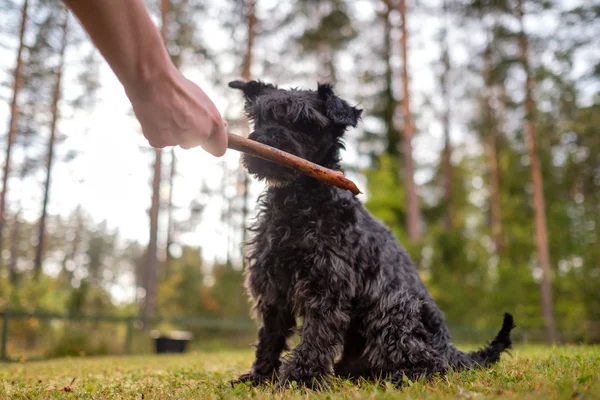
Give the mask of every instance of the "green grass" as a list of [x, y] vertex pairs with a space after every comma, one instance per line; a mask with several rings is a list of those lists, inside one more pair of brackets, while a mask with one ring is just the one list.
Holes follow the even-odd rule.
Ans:
[[328, 399], [381, 399], [404, 398], [451, 399], [513, 398], [518, 399], [600, 399], [600, 347], [585, 347], [571, 346], [561, 347], [525, 346], [517, 345], [511, 355], [507, 355], [492, 369], [456, 373], [428, 382], [415, 382], [401, 391], [382, 384], [362, 382], [356, 385], [341, 381], [336, 382], [330, 391], [321, 394], [309, 391], [289, 390], [275, 395], [270, 388], [231, 387], [229, 381], [247, 370], [252, 360], [251, 351], [227, 351], [178, 355], [57, 359], [52, 361], [0, 364], [0, 399], [128, 399], [215, 399], [250, 398], [303, 399], [307, 398]]

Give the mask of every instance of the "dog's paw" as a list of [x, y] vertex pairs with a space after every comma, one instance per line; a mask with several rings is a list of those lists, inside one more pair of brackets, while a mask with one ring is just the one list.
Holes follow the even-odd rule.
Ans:
[[291, 369], [288, 364], [287, 369], [284, 365], [280, 371], [280, 379], [276, 386], [276, 390], [284, 390], [290, 388], [305, 389], [309, 389], [318, 391], [325, 390], [329, 387], [328, 381], [329, 374], [325, 372], [319, 373], [315, 373], [315, 371], [307, 371], [306, 369], [300, 368]]
[[258, 386], [272, 381], [272, 376], [261, 375], [251, 372], [253, 371], [243, 374], [235, 380], [231, 381], [232, 388], [239, 384], [250, 384], [253, 386]]

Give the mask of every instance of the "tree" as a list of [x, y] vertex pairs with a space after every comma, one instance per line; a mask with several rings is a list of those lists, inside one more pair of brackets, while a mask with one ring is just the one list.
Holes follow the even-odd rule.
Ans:
[[414, 136], [414, 127], [410, 107], [410, 96], [408, 66], [408, 46], [407, 11], [406, 0], [400, 0], [398, 8], [401, 19], [401, 28], [402, 34], [401, 43], [402, 67], [403, 94], [402, 105], [402, 111], [404, 122], [403, 154], [404, 162], [404, 183], [406, 188], [407, 214], [407, 231], [409, 240], [416, 243], [420, 238], [421, 234], [420, 229], [420, 208], [416, 185], [414, 179], [414, 163], [412, 149], [412, 140]]
[[54, 84], [50, 109], [51, 114], [50, 131], [50, 135], [47, 148], [46, 165], [46, 176], [44, 188], [44, 195], [42, 205], [42, 211], [39, 224], [37, 249], [36, 252], [34, 270], [34, 275], [37, 279], [42, 271], [42, 262], [44, 250], [47, 212], [50, 190], [53, 163], [54, 159], [55, 144], [57, 135], [57, 128], [59, 117], [59, 108], [58, 104], [61, 98], [63, 73], [65, 66], [65, 54], [68, 42], [68, 23], [69, 15], [66, 9], [63, 9], [62, 16], [63, 20], [61, 24], [61, 39], [59, 51], [59, 59], [54, 78]]
[[385, 7], [379, 17], [382, 21], [384, 26], [383, 44], [383, 52], [382, 57], [384, 62], [385, 74], [385, 84], [381, 98], [383, 102], [381, 109], [384, 122], [386, 126], [386, 153], [396, 160], [400, 159], [400, 151], [399, 146], [401, 138], [401, 133], [394, 124], [394, 114], [397, 107], [398, 103], [394, 96], [394, 81], [393, 77], [394, 73], [391, 63], [392, 53], [392, 24], [390, 20], [390, 15], [393, 10], [391, 0], [384, 0]]
[[[17, 134], [19, 115], [20, 111], [18, 102], [21, 89], [23, 85], [23, 51], [26, 46], [25, 41], [25, 37], [28, 20], [28, 8], [29, 4], [28, 0], [24, 0], [21, 11], [21, 20], [19, 34], [19, 41], [17, 49], [16, 60], [13, 75], [12, 97], [10, 105], [10, 116], [9, 129], [7, 135], [7, 143], [5, 153], [5, 162], [3, 170], [3, 185], [0, 194], [0, 255], [2, 252], [4, 237], [5, 218], [6, 206], [6, 195], [8, 191], [8, 180], [11, 169], [11, 155], [14, 142]], [[0, 257], [0, 263], [2, 263], [2, 257]]]
[[[147, 252], [146, 268], [144, 274], [144, 279], [145, 299], [142, 314], [145, 319], [150, 318], [155, 315], [156, 307], [156, 299], [158, 283], [158, 269], [159, 265], [158, 254], [158, 228], [160, 208], [160, 196], [162, 165], [162, 149], [154, 149], [155, 158], [153, 168], [152, 197], [150, 211], [150, 237]], [[168, 0], [160, 0], [161, 29], [161, 34], [165, 47], [167, 44], [167, 32], [168, 28], [167, 19], [170, 4]]]
[[[246, 18], [246, 25], [247, 29], [246, 38], [246, 47], [242, 65], [242, 78], [248, 82], [251, 78], [251, 70], [253, 59], [254, 44], [257, 32], [257, 28], [258, 21], [256, 15], [256, 0], [244, 0], [244, 14]], [[248, 217], [250, 180], [248, 173], [243, 170], [243, 166], [240, 165], [240, 173], [242, 180], [241, 190], [242, 196], [242, 222], [241, 226], [242, 232], [242, 245], [246, 244], [247, 236], [247, 221]], [[242, 125], [242, 135], [247, 137], [250, 132], [248, 117], [244, 117]], [[242, 253], [242, 267], [245, 268], [245, 255]]]
[[451, 162], [452, 154], [451, 131], [451, 122], [450, 118], [451, 114], [451, 96], [450, 92], [451, 88], [450, 81], [451, 63], [448, 42], [448, 15], [449, 13], [446, 0], [444, 0], [442, 14], [443, 22], [439, 37], [441, 48], [441, 61], [443, 68], [440, 78], [440, 85], [443, 103], [442, 120], [442, 124], [444, 140], [444, 146], [442, 151], [441, 162], [443, 181], [442, 185], [444, 193], [444, 205], [446, 209], [444, 224], [447, 231], [453, 231], [454, 223], [453, 180], [453, 170]]
[[502, 223], [501, 185], [500, 181], [501, 177], [499, 162], [501, 155], [500, 140], [503, 135], [502, 126], [504, 117], [503, 112], [508, 100], [504, 90], [509, 68], [514, 64], [514, 56], [506, 54], [504, 47], [510, 47], [514, 35], [502, 22], [511, 13], [509, 3], [505, 0], [492, 2], [473, 0], [466, 6], [465, 14], [483, 28], [485, 40], [483, 46], [481, 60], [477, 59], [473, 62], [482, 64], [476, 68], [483, 78], [483, 88], [476, 88], [478, 94], [474, 94], [480, 114], [474, 118], [475, 125], [486, 153], [489, 197], [489, 218], [495, 253], [500, 255], [504, 246]]
[[170, 269], [172, 258], [173, 260], [172, 247], [174, 243], [174, 231], [175, 227], [174, 210], [174, 186], [175, 178], [177, 174], [176, 165], [177, 160], [174, 147], [170, 152], [171, 157], [169, 177], [168, 209], [168, 224], [167, 229], [166, 252], [166, 272], [168, 273]]
[[65, 247], [61, 265], [62, 269], [61, 274], [67, 281], [70, 285], [74, 277], [74, 271], [80, 263], [80, 256], [83, 252], [83, 248], [88, 237], [87, 232], [87, 221], [81, 206], [78, 206], [68, 218], [67, 222], [70, 229], [67, 234], [69, 239], [68, 247]]
[[531, 175], [533, 187], [533, 207], [534, 211], [537, 253], [542, 274], [541, 290], [542, 300], [542, 310], [545, 322], [548, 339], [553, 343], [557, 342], [557, 337], [554, 319], [551, 285], [551, 272], [548, 246], [545, 203], [543, 191], [543, 180], [538, 152], [536, 118], [537, 105], [533, 96], [534, 86], [534, 81], [529, 65], [529, 43], [528, 36], [525, 30], [523, 0], [517, 0], [517, 7], [516, 11], [520, 26], [520, 54], [522, 66], [525, 73], [525, 128], [527, 136], [527, 145], [530, 157]]
[[[209, 68], [213, 63], [212, 56], [201, 38], [195, 34], [198, 29], [196, 21], [205, 19], [206, 3], [198, 0], [172, 0], [168, 2], [165, 19], [164, 40], [167, 51], [175, 67], [181, 70], [190, 65], [203, 64], [203, 73], [209, 74]], [[173, 147], [170, 151], [168, 170], [168, 196], [166, 200], [167, 221], [166, 244], [166, 261], [164, 267], [164, 276], [169, 275], [174, 258], [172, 251], [182, 224], [178, 221], [177, 214], [181, 206], [176, 204], [176, 195], [175, 185], [178, 174], [177, 167], [177, 151]], [[208, 79], [212, 81], [216, 80], [214, 74]], [[163, 169], [168, 169], [163, 161]], [[159, 2], [162, 8], [164, 3]]]
[[489, 40], [484, 51], [484, 68], [483, 72], [485, 87], [485, 94], [482, 100], [484, 112], [485, 148], [487, 153], [490, 195], [490, 211], [492, 234], [494, 240], [496, 252], [501, 252], [502, 246], [502, 228], [501, 215], [499, 166], [498, 165], [499, 153], [497, 143], [497, 130], [498, 122], [492, 102], [493, 102], [492, 94], [494, 87], [491, 54], [492, 40]]
[[300, 46], [300, 52], [305, 55], [313, 55], [316, 59], [316, 67], [318, 79], [323, 82], [328, 82], [335, 85], [338, 80], [336, 61], [337, 55], [348, 46], [357, 35], [347, 9], [348, 3], [340, 0], [330, 0], [316, 2], [312, 0], [304, 0], [296, 3], [296, 8], [292, 11], [291, 16], [304, 15], [306, 19], [306, 28], [294, 39]]
[[[14, 286], [18, 283], [18, 273], [17, 266], [20, 252], [22, 223], [21, 218], [22, 211], [22, 206], [20, 203], [13, 218], [13, 225], [11, 230], [10, 247], [10, 256], [8, 266], [9, 275], [11, 284]], [[34, 161], [26, 158], [21, 167], [19, 177], [20, 181], [24, 180], [34, 167]]]
[[375, 91], [360, 94], [359, 99], [365, 109], [370, 109], [369, 116], [378, 120], [378, 124], [372, 127], [365, 124], [363, 135], [360, 140], [365, 155], [369, 155], [369, 169], [366, 174], [367, 178], [369, 196], [365, 206], [391, 228], [402, 243], [406, 245], [412, 256], [418, 253], [407, 236], [407, 187], [404, 183], [405, 179], [402, 166], [404, 162], [403, 142], [405, 137], [396, 120], [397, 114], [401, 109], [403, 103], [396, 97], [397, 75], [393, 63], [397, 46], [395, 38], [399, 30], [394, 21], [393, 15], [398, 11], [395, 3], [391, 0], [385, 0], [373, 21], [369, 21], [368, 28], [361, 30], [361, 36], [356, 40], [365, 41], [356, 47], [372, 49], [372, 53], [361, 54], [357, 55], [362, 73], [361, 78], [365, 88], [374, 87]]
[[108, 231], [106, 222], [102, 222], [96, 229], [88, 229], [87, 238], [86, 262], [85, 267], [88, 281], [98, 287], [105, 280], [105, 276], [111, 276], [111, 269], [118, 259], [117, 250], [117, 235]]

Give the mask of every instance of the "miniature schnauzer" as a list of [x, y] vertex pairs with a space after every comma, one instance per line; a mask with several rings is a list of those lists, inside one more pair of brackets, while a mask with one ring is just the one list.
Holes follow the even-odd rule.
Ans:
[[[514, 328], [512, 315], [505, 313], [501, 330], [487, 347], [471, 352], [461, 352], [452, 345], [444, 316], [425, 287], [412, 260], [389, 229], [373, 217], [351, 193], [265, 160], [244, 154], [242, 160], [248, 172], [269, 185], [259, 200], [258, 216], [252, 227], [246, 274], [246, 286], [253, 303], [253, 311], [261, 322], [252, 370], [235, 381], [257, 384], [275, 381], [278, 388], [285, 388], [293, 381], [302, 386], [321, 387], [333, 376], [350, 379], [388, 377], [399, 386], [405, 378], [413, 380], [477, 366], [486, 367], [498, 361], [502, 352], [511, 347], [510, 331]], [[340, 152], [343, 148], [342, 138], [348, 127], [357, 125], [362, 112], [337, 96], [329, 84], [318, 84], [318, 90], [282, 89], [260, 81], [232, 81], [228, 86], [241, 90], [245, 99], [245, 112], [254, 125], [250, 139], [285, 151], [331, 169], [340, 170]], [[288, 355], [282, 358], [282, 351], [288, 350], [287, 339], [296, 329], [297, 318], [302, 320], [299, 345]]]

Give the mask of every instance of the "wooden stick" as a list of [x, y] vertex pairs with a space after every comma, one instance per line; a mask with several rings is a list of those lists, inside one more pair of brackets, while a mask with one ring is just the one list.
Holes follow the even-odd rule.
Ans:
[[301, 172], [316, 179], [326, 182], [335, 186], [349, 191], [356, 195], [361, 193], [356, 184], [344, 176], [342, 172], [333, 170], [323, 167], [301, 158], [286, 152], [258, 142], [234, 134], [228, 133], [228, 148], [255, 156]]

